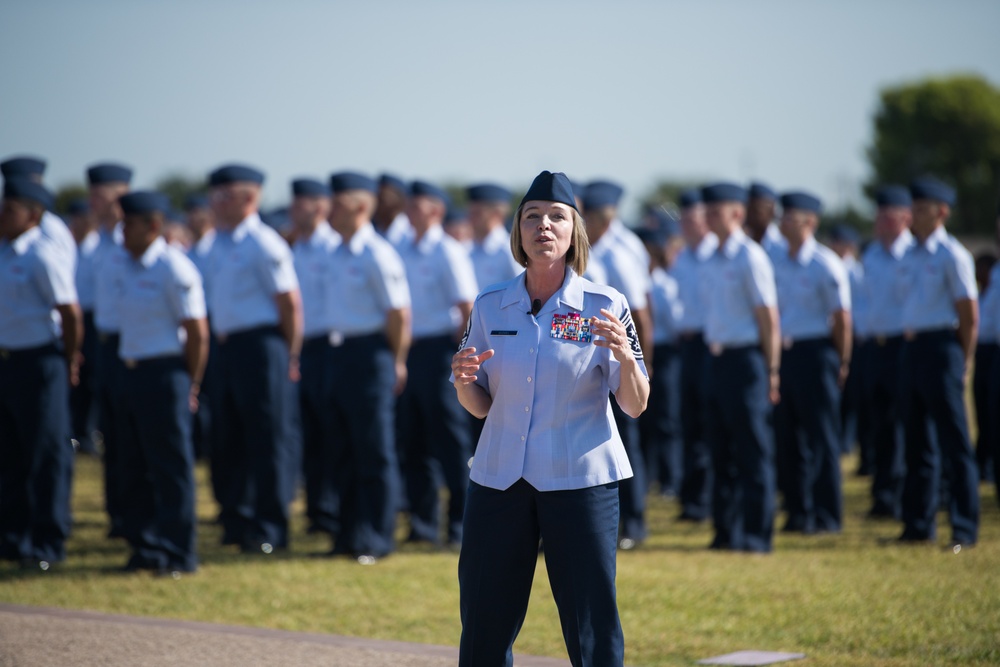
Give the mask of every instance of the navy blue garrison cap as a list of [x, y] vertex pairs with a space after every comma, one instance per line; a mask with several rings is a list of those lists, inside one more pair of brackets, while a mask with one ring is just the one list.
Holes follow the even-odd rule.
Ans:
[[798, 191], [781, 194], [780, 201], [783, 209], [788, 210], [792, 209], [812, 212], [818, 214], [822, 212], [822, 204], [819, 198], [807, 192]]
[[191, 194], [186, 197], [184, 201], [184, 211], [190, 211], [202, 208], [210, 208], [210, 203], [208, 197], [201, 194]]
[[314, 196], [325, 197], [330, 195], [330, 190], [329, 186], [317, 180], [309, 178], [300, 178], [292, 181], [292, 190], [293, 196]]
[[925, 176], [913, 180], [910, 184], [910, 194], [914, 200], [924, 199], [938, 201], [953, 206], [956, 200], [955, 191], [952, 187], [932, 176]]
[[70, 215], [86, 215], [90, 210], [89, 201], [86, 199], [78, 198], [70, 200], [67, 206], [67, 213]]
[[576, 209], [573, 185], [563, 172], [542, 171], [534, 180], [522, 199], [519, 206], [523, 206], [525, 202], [537, 200], [561, 203]]
[[624, 192], [623, 188], [619, 185], [610, 181], [594, 181], [586, 184], [581, 198], [584, 209], [595, 209], [607, 206], [617, 206]]
[[158, 212], [165, 214], [169, 212], [171, 208], [169, 198], [165, 195], [161, 193], [152, 191], [135, 191], [125, 194], [119, 198], [119, 203], [124, 214], [128, 215], [133, 214], [144, 214]]
[[132, 176], [132, 169], [126, 166], [115, 163], [101, 163], [90, 166], [87, 170], [88, 181], [90, 185], [98, 185], [110, 183], [130, 183]]
[[828, 237], [831, 242], [840, 242], [845, 243], [858, 244], [860, 240], [860, 236], [854, 228], [844, 224], [839, 224], [832, 227], [829, 232]]
[[899, 185], [883, 185], [878, 188], [875, 193], [875, 198], [877, 206], [882, 207], [898, 206], [909, 207], [912, 203], [910, 192], [906, 187]]
[[747, 199], [747, 190], [741, 186], [733, 183], [722, 182], [705, 185], [701, 190], [703, 202], [707, 204], [727, 202], [733, 202], [746, 203]]
[[356, 172], [345, 171], [332, 174], [330, 180], [330, 186], [333, 193], [336, 194], [354, 190], [360, 190], [376, 194], [378, 190], [378, 183], [373, 179], [367, 175]]
[[0, 163], [0, 172], [5, 178], [9, 178], [18, 176], [33, 177], [38, 177], [44, 174], [46, 166], [46, 162], [39, 158], [28, 156], [16, 156], [8, 159]]
[[777, 200], [778, 197], [775, 191], [769, 186], [761, 182], [752, 182], [749, 189], [749, 198], [760, 198], [772, 200]]
[[696, 205], [703, 202], [701, 189], [695, 188], [690, 188], [680, 193], [679, 200], [680, 208], [685, 209]]
[[41, 184], [23, 177], [15, 177], [5, 179], [3, 190], [3, 197], [6, 198], [33, 202], [43, 206], [47, 209], [52, 209], [54, 202], [52, 194]]
[[681, 231], [679, 223], [676, 218], [661, 207], [657, 206], [649, 210], [649, 216], [656, 222], [655, 230], [663, 235], [663, 242], [679, 235]]
[[470, 202], [491, 203], [509, 203], [512, 195], [510, 191], [502, 186], [490, 183], [483, 183], [467, 187], [467, 197]]
[[387, 186], [395, 189], [404, 194], [408, 194], [409, 190], [405, 182], [397, 176], [389, 173], [383, 173], [379, 178], [378, 184], [381, 186]]
[[635, 233], [638, 238], [645, 243], [660, 246], [664, 245], [670, 237], [666, 231], [659, 227], [657, 228], [642, 228], [635, 230]]
[[415, 197], [418, 196], [426, 196], [436, 198], [447, 204], [450, 202], [450, 198], [442, 188], [428, 182], [419, 180], [416, 180], [411, 183], [410, 190], [410, 195]]
[[246, 182], [253, 183], [259, 185], [263, 184], [265, 178], [263, 172], [247, 165], [233, 164], [228, 164], [218, 168], [209, 175], [209, 186], [216, 186], [226, 185], [231, 183]]

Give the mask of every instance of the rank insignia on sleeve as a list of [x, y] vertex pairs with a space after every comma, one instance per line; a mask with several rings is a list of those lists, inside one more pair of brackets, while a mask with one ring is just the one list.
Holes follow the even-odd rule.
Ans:
[[571, 313], [564, 315], [554, 314], [550, 331], [550, 337], [557, 339], [570, 340], [580, 342], [591, 342], [592, 336], [590, 329], [590, 322], [588, 318], [584, 318], [578, 313]]

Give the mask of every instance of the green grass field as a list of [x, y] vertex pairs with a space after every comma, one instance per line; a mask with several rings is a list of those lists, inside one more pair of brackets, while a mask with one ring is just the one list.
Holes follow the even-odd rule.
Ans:
[[[846, 528], [841, 536], [777, 536], [773, 555], [754, 556], [706, 551], [711, 528], [675, 523], [676, 503], [651, 495], [649, 513], [652, 536], [640, 549], [619, 555], [619, 603], [626, 639], [628, 665], [691, 665], [698, 659], [742, 649], [806, 652], [810, 666], [1000, 665], [1000, 513], [992, 487], [982, 486], [982, 528], [979, 546], [955, 554], [940, 547], [905, 547], [881, 542], [900, 533], [897, 524], [867, 522], [861, 518], [867, 507], [867, 482], [845, 472]], [[175, 580], [115, 572], [128, 558], [124, 542], [106, 540], [99, 465], [88, 457], [78, 461], [74, 492], [75, 527], [67, 562], [46, 573], [21, 571], [8, 564], [0, 565], [0, 601], [7, 602], [457, 646], [459, 636], [457, 554], [404, 548], [370, 568], [346, 560], [319, 557], [329, 546], [323, 537], [306, 535], [297, 505], [292, 549], [277, 556], [242, 556], [231, 547], [219, 547], [220, 529], [210, 521], [217, 510], [209, 497], [203, 468], [199, 468], [200, 572]], [[543, 563], [540, 559], [531, 606], [515, 650], [529, 654], [566, 657]], [[938, 527], [942, 543], [950, 535], [944, 514]]]

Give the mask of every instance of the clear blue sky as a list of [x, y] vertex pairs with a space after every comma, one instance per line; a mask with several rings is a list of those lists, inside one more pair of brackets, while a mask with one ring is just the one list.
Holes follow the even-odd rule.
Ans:
[[804, 188], [817, 192], [832, 206], [861, 199], [858, 187], [867, 175], [865, 155], [880, 87], [937, 75], [972, 71], [1000, 86], [1000, 3], [995, 0], [683, 1], [554, 2], [536, 1], [486, 2], [449, 0], [344, 2], [312, 0], [173, 0], [5, 0], [0, 7], [0, 157], [26, 152], [48, 158], [47, 184], [54, 187], [81, 180], [87, 164], [112, 158], [136, 167], [134, 187], [148, 187], [171, 172], [199, 178], [224, 161], [255, 163], [267, 172], [265, 199], [272, 206], [286, 201], [290, 178], [349, 168], [445, 181], [495, 180], [523, 188], [540, 169], [560, 170], [579, 180], [608, 176], [625, 184], [632, 204], [661, 178], [763, 178], [779, 189]]

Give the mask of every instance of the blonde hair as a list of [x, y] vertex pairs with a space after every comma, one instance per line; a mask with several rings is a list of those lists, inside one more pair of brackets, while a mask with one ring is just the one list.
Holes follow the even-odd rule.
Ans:
[[[569, 247], [565, 257], [566, 264], [572, 268], [577, 275], [582, 276], [586, 270], [588, 263], [590, 246], [583, 218], [577, 210], [573, 207], [572, 212], [574, 226]], [[510, 245], [512, 254], [516, 262], [523, 267], [528, 267], [528, 257], [522, 246], [522, 237], [520, 229], [520, 223], [524, 202], [516, 210], [513, 218], [514, 222], [510, 237]]]

